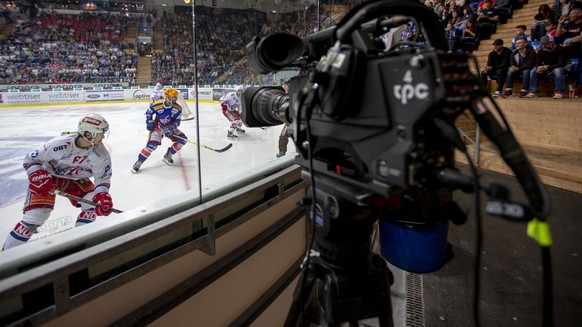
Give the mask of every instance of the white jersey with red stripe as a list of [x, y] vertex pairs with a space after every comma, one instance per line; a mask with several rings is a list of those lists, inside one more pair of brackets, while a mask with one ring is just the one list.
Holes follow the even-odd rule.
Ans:
[[79, 134], [72, 134], [54, 138], [50, 140], [42, 146], [26, 155], [24, 161], [23, 165], [28, 175], [35, 171], [42, 169], [49, 171], [51, 175], [66, 179], [77, 180], [93, 177], [95, 186], [96, 193], [103, 192], [109, 192], [112, 174], [112, 166], [110, 154], [102, 143], [98, 145], [87, 148], [80, 148], [76, 146], [75, 141]]
[[228, 92], [219, 99], [220, 104], [226, 104], [228, 112], [229, 111], [234, 111], [238, 112], [240, 110], [241, 106], [241, 98], [235, 93], [237, 92]]
[[155, 88], [156, 89], [153, 89], [151, 94], [150, 97], [150, 103], [152, 103], [159, 100], [164, 98], [164, 90]]

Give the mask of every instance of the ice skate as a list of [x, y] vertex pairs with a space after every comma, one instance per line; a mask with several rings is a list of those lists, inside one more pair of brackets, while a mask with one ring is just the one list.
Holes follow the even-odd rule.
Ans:
[[227, 134], [227, 137], [230, 139], [236, 139], [237, 137], [237, 136], [233, 134], [233, 133], [229, 131]]
[[140, 168], [143, 163], [143, 161], [137, 160], [134, 164], [131, 170], [132, 173], [135, 174], [139, 172]]
[[236, 131], [239, 133], [245, 133], [245, 130], [241, 128], [237, 127], [236, 126]]
[[162, 161], [168, 165], [172, 165], [174, 162], [171, 156], [172, 156], [170, 149], [168, 149], [162, 160]]
[[285, 155], [287, 153], [285, 152], [280, 152], [278, 153], [277, 153], [276, 157], [279, 158]]

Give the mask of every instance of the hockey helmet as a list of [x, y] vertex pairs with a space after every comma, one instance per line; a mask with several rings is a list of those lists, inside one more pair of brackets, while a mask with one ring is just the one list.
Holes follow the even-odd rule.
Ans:
[[155, 86], [157, 90], [161, 90], [163, 88], [162, 84], [158, 82]]
[[103, 133], [105, 139], [109, 134], [109, 125], [105, 118], [100, 115], [96, 114], [88, 114], [83, 117], [79, 120], [78, 127], [78, 132], [81, 136], [85, 137], [85, 132], [91, 133], [92, 139], [96, 139], [97, 134]]
[[178, 91], [176, 89], [172, 88], [167, 88], [164, 92], [164, 96], [166, 99], [170, 99], [170, 100], [174, 98], [177, 99], [178, 95]]
[[235, 93], [239, 94], [242, 93], [243, 89], [241, 86], [236, 86], [235, 89]]

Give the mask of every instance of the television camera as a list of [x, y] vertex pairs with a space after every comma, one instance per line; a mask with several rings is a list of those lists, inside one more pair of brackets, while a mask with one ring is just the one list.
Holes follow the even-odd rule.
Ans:
[[[335, 325], [373, 319], [383, 326], [392, 325], [389, 290], [391, 275], [384, 261], [370, 250], [375, 223], [392, 202], [410, 192], [433, 193], [443, 189], [479, 192], [478, 178], [464, 175], [454, 167], [454, 148], [467, 152], [454, 124], [455, 118], [468, 109], [484, 133], [498, 148], [503, 159], [513, 171], [528, 197], [532, 215], [503, 209], [512, 206], [506, 194], [491, 206], [497, 215], [516, 220], [545, 219], [550, 210], [546, 191], [504, 119], [502, 125], [496, 117], [502, 115], [477, 76], [476, 62], [471, 55], [450, 53], [441, 27], [435, 14], [422, 4], [405, 0], [365, 2], [354, 8], [335, 26], [301, 39], [291, 34], [275, 33], [263, 38], [256, 37], [244, 48], [250, 65], [259, 74], [296, 69], [300, 73], [289, 81], [289, 94], [279, 87], [248, 87], [242, 95], [242, 115], [245, 126], [264, 127], [286, 123], [297, 149], [296, 163], [303, 167], [302, 177], [312, 183], [307, 205], [311, 205], [310, 220], [313, 224], [312, 242], [302, 266], [303, 271], [287, 321], [287, 326], [295, 326], [306, 318], [313, 286], [317, 280], [323, 281], [320, 304], [323, 309], [316, 315], [320, 324]], [[410, 21], [417, 25], [424, 40], [399, 43], [388, 49], [381, 38], [392, 28]], [[437, 204], [437, 217], [425, 215], [415, 222], [429, 224], [443, 218], [462, 224], [466, 217], [450, 198]], [[497, 116], [490, 108], [497, 108]]]

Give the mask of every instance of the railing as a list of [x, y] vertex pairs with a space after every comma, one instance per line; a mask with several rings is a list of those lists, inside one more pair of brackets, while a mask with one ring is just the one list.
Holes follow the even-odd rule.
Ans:
[[457, 126], [457, 129], [463, 139], [468, 141], [468, 142], [474, 146], [473, 155], [473, 162], [476, 166], [477, 165], [479, 164], [480, 156], [480, 147], [481, 143], [480, 136], [480, 130], [479, 125], [475, 124], [475, 139], [473, 140], [467, 133]]

